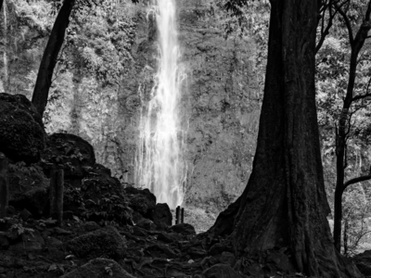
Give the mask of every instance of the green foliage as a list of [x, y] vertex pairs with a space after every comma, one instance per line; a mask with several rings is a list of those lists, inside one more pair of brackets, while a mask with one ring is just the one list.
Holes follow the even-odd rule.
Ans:
[[121, 225], [132, 224], [132, 210], [120, 184], [115, 178], [104, 176], [100, 177], [85, 178], [82, 182], [81, 191], [85, 210], [83, 214], [84, 218], [96, 221], [114, 221]]
[[343, 210], [344, 241], [343, 243], [344, 255], [355, 255], [371, 248], [370, 240], [371, 242], [371, 201], [370, 182], [366, 182], [362, 184], [356, 184], [347, 189], [343, 198], [344, 205]]
[[73, 74], [68, 71], [58, 71], [54, 77], [51, 89], [49, 95], [48, 103], [45, 112], [43, 116], [43, 121], [46, 127], [47, 133], [53, 133], [57, 131], [64, 130], [68, 130], [72, 123], [70, 116], [71, 112], [71, 108], [73, 101], [73, 93], [72, 95], [74, 85], [73, 82]]
[[51, 29], [56, 17], [48, 16], [54, 14], [56, 10], [54, 6], [51, 2], [43, 0], [32, 1], [20, 0], [16, 0], [12, 2], [16, 8], [17, 15], [21, 20], [26, 22], [29, 27], [37, 29], [43, 31], [49, 32]]
[[221, 1], [211, 2], [209, 13], [215, 17], [220, 27], [224, 32], [226, 38], [232, 37], [233, 38], [237, 37], [243, 39], [251, 39], [255, 41], [257, 45], [257, 65], [264, 64], [266, 60], [267, 56], [268, 30], [269, 23], [270, 5], [268, 0], [251, 1], [243, 0], [226, 1], [225, 3]]
[[130, 3], [125, 1], [118, 3], [114, 1], [108, 0], [102, 1], [102, 5], [88, 6], [81, 6], [75, 13], [71, 22], [71, 27], [68, 32], [66, 40], [68, 43], [67, 47], [74, 51], [75, 59], [80, 61], [91, 76], [95, 76], [97, 81], [103, 86], [117, 84], [124, 71], [124, 67], [126, 62], [132, 58], [129, 51], [135, 35], [133, 31], [135, 28], [133, 20], [126, 15], [130, 14], [122, 9], [128, 10], [132, 8]]
[[82, 135], [93, 143], [102, 142], [103, 138], [109, 131], [105, 126], [112, 125], [109, 120], [115, 116], [119, 88], [128, 68], [132, 65], [133, 61], [131, 50], [136, 38], [136, 17], [140, 11], [142, 4], [134, 5], [132, 1], [78, 1], [70, 22], [62, 52], [60, 56], [54, 76], [48, 104], [44, 117], [46, 128], [49, 133], [64, 131]]
[[44, 187], [48, 184], [48, 180], [45, 176], [41, 167], [36, 164], [28, 165], [24, 162], [18, 162], [14, 163], [9, 163], [9, 174], [10, 184], [14, 185], [10, 189], [11, 193], [16, 192], [27, 191], [37, 186]]
[[66, 185], [64, 191], [64, 207], [71, 209], [72, 209], [72, 211], [75, 215], [79, 215], [83, 212], [85, 211], [85, 205], [84, 200], [82, 196], [81, 190], [79, 187], [75, 187]]
[[20, 236], [24, 234], [31, 234], [35, 231], [31, 228], [28, 228], [23, 225], [23, 223], [14, 223], [10, 228], [10, 233], [14, 234], [19, 237]]
[[[67, 186], [64, 195], [64, 207], [71, 208], [73, 213], [81, 218], [98, 222], [114, 222], [121, 225], [132, 224], [132, 210], [130, 207], [128, 202], [124, 196], [110, 193], [105, 194], [99, 198], [87, 198], [88, 196], [83, 197], [82, 189], [78, 187]], [[103, 185], [95, 185], [99, 187]]]
[[122, 225], [131, 224], [133, 223], [132, 216], [132, 210], [124, 197], [113, 194], [107, 194], [102, 198], [95, 201], [90, 199], [85, 201], [85, 205], [86, 209], [83, 215], [86, 219], [96, 221], [112, 221]]

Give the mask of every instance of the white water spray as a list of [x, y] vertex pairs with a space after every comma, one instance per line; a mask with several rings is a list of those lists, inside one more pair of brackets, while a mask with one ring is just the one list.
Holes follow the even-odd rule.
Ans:
[[3, 25], [4, 45], [3, 54], [4, 74], [4, 89], [6, 89], [8, 85], [9, 74], [8, 73], [8, 66], [7, 47], [8, 44], [7, 39], [8, 41], [7, 35], [8, 37], [7, 30], [8, 23], [7, 10], [7, 2], [8, 1], [4, 0], [3, 5]]
[[151, 96], [148, 106], [142, 108], [140, 124], [140, 136], [136, 159], [135, 168], [136, 185], [148, 188], [154, 193], [159, 203], [167, 203], [172, 209], [182, 204], [184, 195], [183, 184], [186, 179], [186, 169], [183, 157], [184, 137], [182, 133], [182, 122], [179, 109], [179, 103], [181, 96], [181, 84], [183, 75], [182, 70], [179, 66], [180, 51], [177, 37], [175, 0], [158, 0], [154, 7], [159, 37], [159, 66]]

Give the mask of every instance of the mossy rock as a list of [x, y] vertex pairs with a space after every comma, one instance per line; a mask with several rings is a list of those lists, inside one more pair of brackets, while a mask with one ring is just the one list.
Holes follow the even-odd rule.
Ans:
[[43, 158], [48, 162], [52, 164], [59, 164], [63, 165], [64, 171], [64, 175], [66, 179], [82, 179], [87, 172], [87, 168], [93, 167], [96, 163], [94, 150], [91, 144], [77, 135], [65, 133], [54, 133], [48, 137], [48, 141], [45, 149], [43, 152]]
[[125, 240], [117, 230], [117, 229], [111, 226], [107, 226], [107, 227], [84, 234], [73, 239], [66, 243], [67, 250], [68, 249], [78, 257], [85, 258], [108, 257], [116, 260], [121, 259], [124, 255], [126, 251], [126, 244]]
[[37, 112], [35, 108], [25, 96], [21, 95], [12, 95], [4, 93], [0, 93], [0, 152], [3, 152], [12, 162], [22, 161], [29, 163], [34, 163], [40, 160], [40, 155], [45, 146], [45, 141], [46, 135], [40, 115]]

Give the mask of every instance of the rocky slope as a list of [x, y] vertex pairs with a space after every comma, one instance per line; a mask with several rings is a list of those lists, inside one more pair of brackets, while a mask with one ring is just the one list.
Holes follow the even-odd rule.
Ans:
[[[9, 148], [9, 144], [0, 144], [1, 174], [1, 186], [7, 178], [9, 182], [9, 204], [5, 217], [0, 218], [0, 277], [121, 277], [195, 277], [200, 278], [225, 277], [229, 278], [244, 277], [306, 277], [301, 273], [293, 273], [291, 258], [287, 255], [286, 248], [269, 250], [263, 262], [251, 260], [252, 258], [236, 256], [229, 238], [216, 238], [207, 233], [197, 234], [193, 226], [187, 223], [180, 223], [173, 225], [173, 217], [167, 204], [158, 204], [156, 198], [149, 190], [132, 187], [125, 187], [119, 180], [112, 176], [110, 170], [98, 163], [92, 146], [85, 140], [75, 135], [62, 133], [33, 137], [38, 131], [19, 124], [26, 122], [29, 118], [33, 123], [38, 115], [36, 110], [23, 95], [0, 94], [0, 107], [14, 107], [9, 109], [0, 109], [0, 119], [5, 119], [2, 123], [11, 126], [8, 131], [0, 133], [0, 143], [12, 135], [22, 145], [33, 140], [44, 147], [39, 150], [41, 161], [35, 160], [37, 154], [27, 155], [24, 148]], [[370, 251], [355, 258], [357, 265], [363, 273], [370, 276]], [[54, 191], [62, 192], [62, 198], [54, 197]], [[36, 128], [45, 133], [40, 120]], [[188, 214], [185, 221], [194, 221], [193, 215]]]

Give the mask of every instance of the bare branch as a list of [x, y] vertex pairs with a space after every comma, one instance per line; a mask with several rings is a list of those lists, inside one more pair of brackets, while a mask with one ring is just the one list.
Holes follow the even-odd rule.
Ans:
[[353, 30], [352, 29], [350, 20], [347, 15], [345, 11], [342, 10], [343, 5], [338, 6], [336, 2], [335, 7], [336, 9], [342, 17], [344, 21], [349, 34], [349, 37], [350, 45], [352, 45], [354, 40], [353, 34]]
[[348, 187], [353, 184], [364, 181], [370, 180], [371, 178], [371, 174], [369, 173], [368, 175], [362, 176], [355, 178], [351, 179], [343, 184], [343, 191]]
[[363, 99], [370, 97], [371, 97], [371, 94], [367, 93], [369, 94], [360, 95], [353, 97], [352, 102]]
[[[329, 34], [329, 31], [333, 24], [333, 20], [338, 12], [338, 11], [337, 7], [334, 12], [332, 8], [332, 7], [337, 5], [340, 1], [336, 1], [334, 4], [334, 0], [330, 0], [325, 4], [321, 7], [320, 13], [322, 13], [322, 16], [320, 16], [321, 20], [321, 33], [320, 38], [317, 45], [316, 46], [315, 50], [316, 54], [319, 51], [323, 44], [327, 35]], [[329, 17], [328, 22], [326, 28], [324, 28], [325, 22], [325, 16], [327, 8], [329, 11]], [[346, 3], [349, 1], [347, 0], [345, 1], [338, 6], [341, 7]]]

